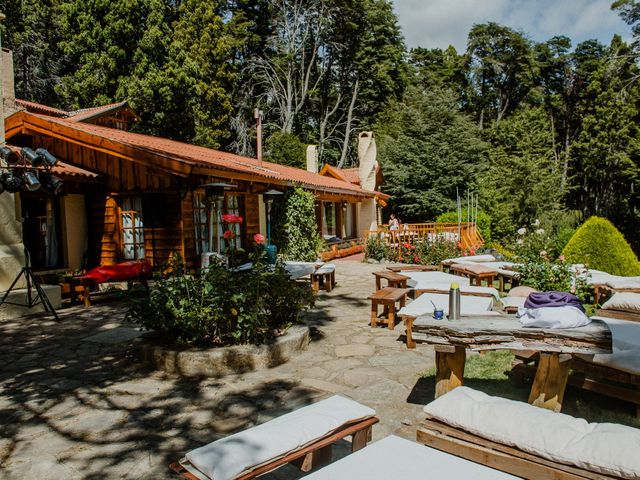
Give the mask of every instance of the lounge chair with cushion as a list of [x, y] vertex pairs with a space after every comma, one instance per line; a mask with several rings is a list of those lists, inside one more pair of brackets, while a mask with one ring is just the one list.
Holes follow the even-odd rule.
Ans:
[[417, 440], [426, 445], [524, 478], [535, 479], [640, 479], [640, 429], [609, 423], [589, 423], [585, 420], [516, 401], [495, 397], [464, 387], [458, 387], [424, 407], [427, 418], [417, 433]]
[[299, 409], [262, 424], [215, 441], [189, 452], [178, 462], [171, 464], [170, 468], [184, 478], [192, 480], [227, 480], [252, 479], [287, 463], [295, 463], [304, 471], [331, 460], [331, 445], [337, 441], [352, 435], [352, 450], [355, 451], [365, 446], [371, 438], [372, 426], [379, 421], [374, 410], [349, 399], [339, 396], [334, 396]]

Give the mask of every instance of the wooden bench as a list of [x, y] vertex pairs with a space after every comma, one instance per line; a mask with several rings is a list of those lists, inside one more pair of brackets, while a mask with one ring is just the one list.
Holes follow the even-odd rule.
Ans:
[[[290, 463], [307, 472], [319, 466], [330, 462], [332, 458], [332, 444], [350, 436], [352, 453], [365, 447], [372, 438], [372, 426], [380, 421], [374, 411], [351, 400], [340, 398], [334, 396], [267, 422], [216, 441], [190, 452], [182, 460], [170, 464], [169, 468], [183, 478], [191, 480], [200, 480], [204, 478], [214, 480], [222, 476], [236, 480], [253, 479], [284, 465]], [[289, 431], [296, 432], [297, 427], [300, 431], [295, 435], [286, 435], [282, 438], [272, 438], [270, 433], [277, 437], [278, 433]], [[221, 462], [222, 457], [231, 457], [231, 464]], [[310, 423], [316, 415], [321, 425]], [[341, 424], [335, 422], [336, 417], [343, 420]], [[320, 430], [327, 427], [326, 433]]]
[[381, 284], [382, 279], [386, 279], [388, 283], [387, 287], [398, 288], [407, 288], [407, 282], [409, 279], [409, 277], [395, 272], [383, 270], [371, 273], [375, 276], [376, 286], [376, 291], [381, 290], [382, 286]]
[[378, 306], [381, 305], [384, 307], [383, 316], [386, 315], [386, 319], [382, 322], [386, 321], [389, 329], [393, 330], [395, 325], [396, 311], [396, 303], [399, 303], [399, 307], [401, 308], [405, 305], [407, 296], [411, 289], [402, 288], [385, 287], [375, 292], [375, 293], [368, 297], [371, 302], [371, 325], [373, 329], [377, 326], [378, 318]]
[[332, 291], [335, 285], [335, 265], [331, 264], [326, 264], [321, 266], [311, 274], [311, 281], [314, 292], [318, 292], [321, 288], [328, 292]]

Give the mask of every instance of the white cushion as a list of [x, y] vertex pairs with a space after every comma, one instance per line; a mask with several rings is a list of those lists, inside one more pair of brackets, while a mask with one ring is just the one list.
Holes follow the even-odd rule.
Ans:
[[405, 271], [401, 274], [409, 277], [408, 284], [410, 287], [418, 289], [429, 288], [429, 286], [434, 284], [450, 286], [451, 283], [457, 283], [462, 286], [463, 285], [469, 286], [471, 281], [467, 278], [439, 271], [428, 272], [414, 271]]
[[481, 480], [503, 480], [519, 478], [511, 475], [423, 445], [393, 435], [384, 438], [319, 470], [304, 477], [305, 480], [342, 480], [346, 479], [355, 480], [364, 479], [368, 480], [413, 479], [454, 480], [466, 479]]
[[493, 255], [487, 254], [483, 255], [478, 255], [457, 257], [443, 260], [442, 263], [447, 264], [447, 265], [456, 263], [465, 262], [496, 262], [496, 258]]
[[619, 292], [614, 294], [611, 298], [604, 303], [601, 308], [605, 310], [609, 309], [620, 310], [635, 313], [640, 313], [640, 293], [624, 292]]
[[[416, 299], [401, 309], [398, 313], [400, 315], [408, 315], [417, 317], [424, 315], [432, 315], [434, 311], [433, 302], [439, 310], [443, 310], [445, 315], [448, 315], [449, 294], [445, 294], [423, 293]], [[493, 303], [493, 298], [467, 295], [461, 295], [461, 315], [481, 315], [490, 313]]]
[[445, 423], [499, 443], [516, 447], [526, 452], [554, 461], [575, 466], [598, 473], [629, 479], [640, 478], [640, 429], [609, 423], [589, 423], [585, 420], [508, 399], [493, 397], [466, 387], [459, 387], [423, 407], [425, 413]]
[[189, 452], [181, 462], [184, 467], [199, 478], [219, 480], [231, 480], [248, 470], [283, 456], [296, 449], [307, 445], [332, 432], [346, 423], [374, 416], [375, 410], [343, 397], [334, 396], [327, 399], [289, 413], [265, 423], [213, 442]]
[[613, 352], [609, 354], [579, 355], [579, 357], [587, 361], [600, 365], [613, 368], [628, 373], [640, 375], [640, 323], [618, 319], [614, 319], [603, 317], [591, 317], [601, 320], [607, 324], [612, 336], [612, 348]]
[[308, 276], [316, 270], [315, 263], [311, 262], [306, 262], [284, 261], [284, 268], [293, 280], [298, 279]]
[[337, 265], [333, 264], [324, 264], [324, 265], [318, 268], [315, 272], [315, 273], [320, 274], [330, 273], [335, 271]]
[[616, 276], [611, 278], [606, 281], [606, 285], [614, 289], [640, 289], [640, 276], [630, 277], [620, 277]]
[[519, 308], [517, 315], [521, 324], [525, 327], [529, 327], [555, 329], [562, 329], [580, 327], [588, 324], [592, 321], [580, 310], [572, 306], [563, 306], [561, 307]]

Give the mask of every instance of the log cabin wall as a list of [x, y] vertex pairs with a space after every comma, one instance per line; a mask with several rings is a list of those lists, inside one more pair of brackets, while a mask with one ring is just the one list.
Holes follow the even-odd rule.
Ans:
[[244, 245], [246, 245], [249, 249], [252, 248], [253, 242], [253, 236], [258, 233], [260, 233], [260, 209], [259, 204], [260, 198], [258, 194], [252, 194], [250, 193], [245, 195], [244, 201], [245, 209], [245, 231], [246, 237]]

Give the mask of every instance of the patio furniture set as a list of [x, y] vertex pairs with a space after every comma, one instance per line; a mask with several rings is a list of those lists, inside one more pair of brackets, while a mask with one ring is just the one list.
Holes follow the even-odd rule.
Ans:
[[[290, 462], [305, 472], [319, 468], [305, 477], [315, 480], [334, 480], [364, 478], [374, 480], [427, 478], [450, 479], [468, 478], [494, 480], [521, 478], [532, 479], [634, 479], [640, 477], [640, 457], [636, 454], [640, 439], [640, 430], [622, 425], [589, 423], [584, 420], [538, 408], [521, 402], [495, 397], [462, 386], [424, 406], [425, 418], [416, 431], [416, 442], [390, 435], [367, 446], [372, 437], [372, 427], [379, 421], [374, 410], [344, 397], [334, 396], [188, 452], [181, 460], [170, 465], [171, 470], [189, 480], [226, 480], [255, 478]], [[350, 455], [332, 463], [332, 443], [352, 436]]]

